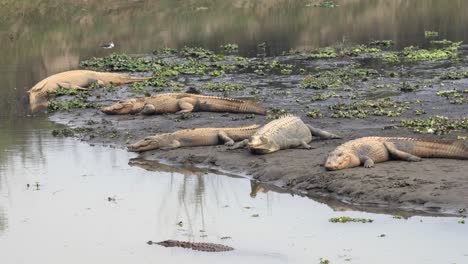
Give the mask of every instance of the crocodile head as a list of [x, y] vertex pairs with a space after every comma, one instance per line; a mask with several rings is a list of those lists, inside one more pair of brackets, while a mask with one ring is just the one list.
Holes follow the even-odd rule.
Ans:
[[272, 142], [267, 138], [263, 136], [254, 136], [256, 135], [252, 136], [248, 144], [247, 143], [247, 148], [249, 148], [252, 153], [259, 154], [265, 154], [274, 152], [279, 150], [280, 148], [278, 145]]
[[354, 155], [353, 155], [342, 150], [337, 149], [329, 153], [329, 154], [325, 163], [325, 168], [330, 171], [338, 170], [359, 166], [360, 163], [359, 158]]
[[104, 107], [101, 108], [101, 111], [107, 114], [132, 114], [139, 113], [143, 108], [145, 104], [143, 100], [139, 100], [138, 98], [131, 98], [133, 99], [129, 99], [121, 101], [110, 106]]
[[172, 142], [170, 134], [160, 134], [153, 136], [149, 136], [133, 144], [128, 145], [127, 147], [128, 151], [135, 152], [141, 152], [156, 149], [163, 149], [169, 146], [170, 143]]

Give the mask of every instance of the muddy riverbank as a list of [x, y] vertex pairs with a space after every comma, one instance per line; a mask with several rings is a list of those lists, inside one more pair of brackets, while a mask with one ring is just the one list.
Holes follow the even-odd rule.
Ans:
[[[468, 162], [461, 160], [427, 159], [416, 163], [394, 161], [378, 164], [373, 169], [357, 168], [328, 173], [322, 166], [327, 154], [341, 143], [363, 136], [401, 136], [457, 139], [467, 135], [468, 89], [466, 48], [452, 42], [433, 43], [428, 41], [428, 49], [408, 48], [393, 51], [390, 42], [376, 42], [371, 45], [354, 45], [330, 47], [306, 52], [288, 51], [283, 56], [263, 57], [264, 46], [258, 46], [259, 56], [254, 58], [237, 57], [235, 46], [225, 46], [222, 50], [227, 54], [216, 54], [203, 49], [186, 48], [178, 51], [166, 49], [151, 55], [132, 57], [117, 55], [82, 62], [81, 67], [94, 70], [130, 72], [135, 75], [153, 75], [155, 79], [139, 84], [117, 87], [97, 87], [89, 93], [60, 96], [49, 104], [50, 119], [73, 128], [53, 131], [56, 136], [76, 136], [92, 144], [101, 144], [121, 148], [128, 144], [151, 134], [195, 127], [232, 127], [250, 124], [264, 124], [284, 113], [292, 113], [301, 117], [305, 122], [343, 136], [341, 140], [313, 141], [311, 150], [291, 149], [267, 155], [254, 155], [245, 150], [228, 150], [223, 146], [184, 148], [166, 151], [157, 150], [139, 154], [140, 159], [163, 160], [171, 163], [204, 166], [245, 176], [289, 190], [313, 197], [324, 196], [362, 207], [396, 209], [411, 209], [441, 213], [465, 213], [464, 208], [468, 208]], [[194, 87], [204, 94], [254, 98], [270, 110], [266, 116], [218, 113], [195, 113], [180, 115], [173, 114], [154, 116], [106, 116], [96, 108], [130, 97], [152, 95], [164, 92], [180, 92]]]

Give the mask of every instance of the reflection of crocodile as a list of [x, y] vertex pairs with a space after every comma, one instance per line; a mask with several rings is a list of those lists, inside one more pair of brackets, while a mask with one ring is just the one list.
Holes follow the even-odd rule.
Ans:
[[301, 146], [310, 150], [311, 146], [308, 143], [312, 140], [312, 136], [317, 136], [324, 139], [331, 139], [340, 138], [340, 137], [330, 133], [305, 124], [300, 118], [293, 115], [284, 115], [278, 119], [271, 121], [259, 129], [250, 139], [242, 141], [236, 144], [232, 149], [238, 148], [246, 145], [252, 153], [261, 154], [265, 154], [274, 152], [283, 149], [293, 148]]
[[86, 70], [73, 70], [52, 75], [42, 80], [35, 85], [28, 91], [30, 99], [30, 104], [33, 109], [37, 104], [42, 103], [46, 99], [48, 95], [54, 92], [59, 88], [70, 89], [87, 90], [87, 87], [96, 82], [99, 84], [122, 84], [146, 80], [151, 77], [133, 77], [127, 74], [104, 72], [98, 72]]
[[183, 167], [177, 166], [177, 167], [164, 164], [161, 163], [155, 160], [147, 160], [140, 158], [133, 158], [135, 159], [130, 159], [128, 163], [130, 166], [134, 166], [139, 167], [148, 171], [164, 172], [173, 173], [178, 173], [184, 175], [195, 175], [199, 176], [203, 175], [207, 173], [207, 170], [199, 169], [201, 168], [191, 167]]
[[135, 143], [128, 146], [128, 150], [134, 152], [141, 152], [156, 149], [172, 149], [181, 147], [200, 146], [206, 146], [217, 145], [223, 143], [226, 145], [233, 145], [235, 141], [240, 141], [248, 138], [256, 132], [259, 126], [257, 125], [250, 125], [250, 126], [231, 128], [197, 128], [180, 130], [172, 133], [165, 133], [147, 137]]
[[263, 107], [252, 101], [221, 97], [200, 95], [188, 93], [167, 93], [149, 97], [135, 98], [124, 100], [113, 105], [101, 108], [101, 111], [107, 114], [135, 114], [140, 113], [146, 115], [169, 113], [200, 112], [222, 112], [245, 113], [251, 113], [264, 115], [265, 111]]
[[235, 249], [233, 248], [225, 245], [212, 243], [203, 243], [191, 242], [172, 240], [164, 240], [166, 241], [156, 242], [148, 241], [147, 244], [151, 245], [155, 244], [166, 247], [176, 247], [189, 248], [193, 250], [209, 252], [216, 252], [231, 251]]
[[468, 159], [468, 147], [460, 140], [439, 140], [393, 137], [365, 137], [353, 140], [339, 146], [329, 154], [325, 164], [326, 170], [338, 170], [355, 167], [362, 165], [366, 168], [374, 167], [374, 163], [387, 161], [391, 159], [399, 159], [409, 161], [421, 161], [421, 158], [441, 158]]

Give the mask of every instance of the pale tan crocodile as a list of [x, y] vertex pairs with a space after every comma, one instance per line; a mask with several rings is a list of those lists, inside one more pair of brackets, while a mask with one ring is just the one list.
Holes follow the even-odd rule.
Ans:
[[312, 147], [307, 143], [311, 142], [313, 136], [319, 137], [323, 139], [331, 139], [340, 138], [339, 136], [313, 127], [304, 123], [299, 117], [292, 115], [285, 115], [268, 123], [261, 128], [249, 139], [237, 143], [232, 149], [240, 148], [246, 145], [249, 150], [253, 153], [260, 154], [265, 154], [275, 152], [279, 150], [298, 147], [303, 147], [309, 149]]
[[127, 74], [120, 73], [100, 72], [85, 70], [73, 70], [54, 74], [42, 80], [35, 85], [28, 91], [30, 100], [30, 104], [32, 109], [39, 104], [43, 104], [47, 101], [47, 97], [59, 88], [85, 90], [92, 84], [96, 82], [103, 85], [112, 83], [117, 85], [134, 82], [143, 81], [152, 77], [134, 77]]
[[223, 112], [244, 113], [265, 114], [265, 109], [255, 102], [248, 100], [244, 100], [221, 97], [200, 95], [188, 93], [166, 93], [148, 97], [134, 98], [121, 101], [108, 107], [102, 107], [101, 111], [107, 114], [135, 114], [140, 113], [146, 115], [169, 113], [200, 112]]
[[462, 140], [440, 140], [396, 137], [365, 137], [349, 141], [339, 146], [329, 154], [325, 164], [326, 170], [338, 170], [355, 167], [362, 165], [366, 168], [374, 167], [374, 163], [383, 162], [393, 159], [397, 159], [409, 161], [421, 161], [421, 158], [440, 158], [463, 159], [468, 159], [468, 148]]
[[180, 130], [172, 133], [166, 133], [158, 134], [144, 138], [144, 139], [128, 146], [128, 151], [137, 152], [141, 152], [156, 149], [172, 149], [182, 147], [204, 146], [217, 145], [223, 143], [229, 146], [233, 145], [235, 141], [238, 141], [246, 139], [253, 135], [259, 127], [258, 125], [250, 125], [250, 126], [231, 128], [197, 128]]

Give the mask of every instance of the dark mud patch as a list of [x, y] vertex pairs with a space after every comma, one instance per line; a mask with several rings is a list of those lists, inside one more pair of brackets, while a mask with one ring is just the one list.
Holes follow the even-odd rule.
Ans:
[[[74, 109], [70, 111], [59, 111], [50, 115], [51, 120], [80, 130], [72, 134], [92, 144], [101, 144], [122, 148], [127, 144], [152, 134], [194, 127], [233, 127], [251, 124], [264, 124], [283, 113], [292, 113], [301, 117], [305, 122], [343, 136], [340, 140], [314, 140], [311, 144], [313, 150], [291, 149], [267, 155], [254, 155], [245, 150], [228, 150], [223, 146], [184, 148], [166, 151], [150, 151], [134, 156], [147, 160], [161, 160], [175, 164], [203, 167], [246, 176], [268, 185], [331, 203], [340, 201], [338, 208], [349, 207], [362, 210], [392, 212], [396, 210], [409, 210], [415, 212], [452, 213], [467, 212], [462, 208], [468, 208], [468, 162], [463, 160], [429, 159], [416, 163], [393, 161], [377, 164], [373, 169], [357, 168], [333, 172], [324, 171], [323, 163], [328, 153], [341, 143], [363, 136], [400, 136], [456, 139], [467, 135], [467, 128], [459, 127], [452, 129], [445, 126], [436, 131], [430, 127], [418, 130], [426, 134], [416, 133], [414, 129], [401, 126], [401, 120], [424, 119], [443, 116], [450, 120], [462, 120], [467, 117], [468, 109], [466, 101], [455, 103], [435, 93], [444, 90], [458, 89], [463, 98], [467, 97], [468, 79], [447, 80], [438, 77], [445, 72], [467, 70], [464, 62], [466, 57], [462, 49], [457, 60], [405, 62], [398, 63], [381, 61], [378, 54], [344, 54], [331, 58], [313, 58], [306, 54], [297, 54], [268, 58], [244, 58], [233, 56], [218, 56], [211, 53], [194, 58], [179, 57], [175, 54], [148, 56], [144, 59], [158, 61], [154, 75], [165, 80], [159, 86], [124, 86], [116, 88], [96, 88], [85, 99], [98, 105], [107, 105], [127, 97], [178, 91], [195, 88], [205, 94], [255, 98], [270, 110], [267, 116], [219, 113], [195, 113], [183, 116], [174, 114], [155, 116], [107, 116], [93, 108]], [[153, 64], [139, 61], [138, 67], [151, 71], [145, 67]], [[370, 63], [364, 58], [370, 57], [380, 63]], [[205, 87], [221, 87], [218, 93]], [[219, 86], [225, 82], [236, 86]], [[68, 100], [65, 96], [57, 100]]]

